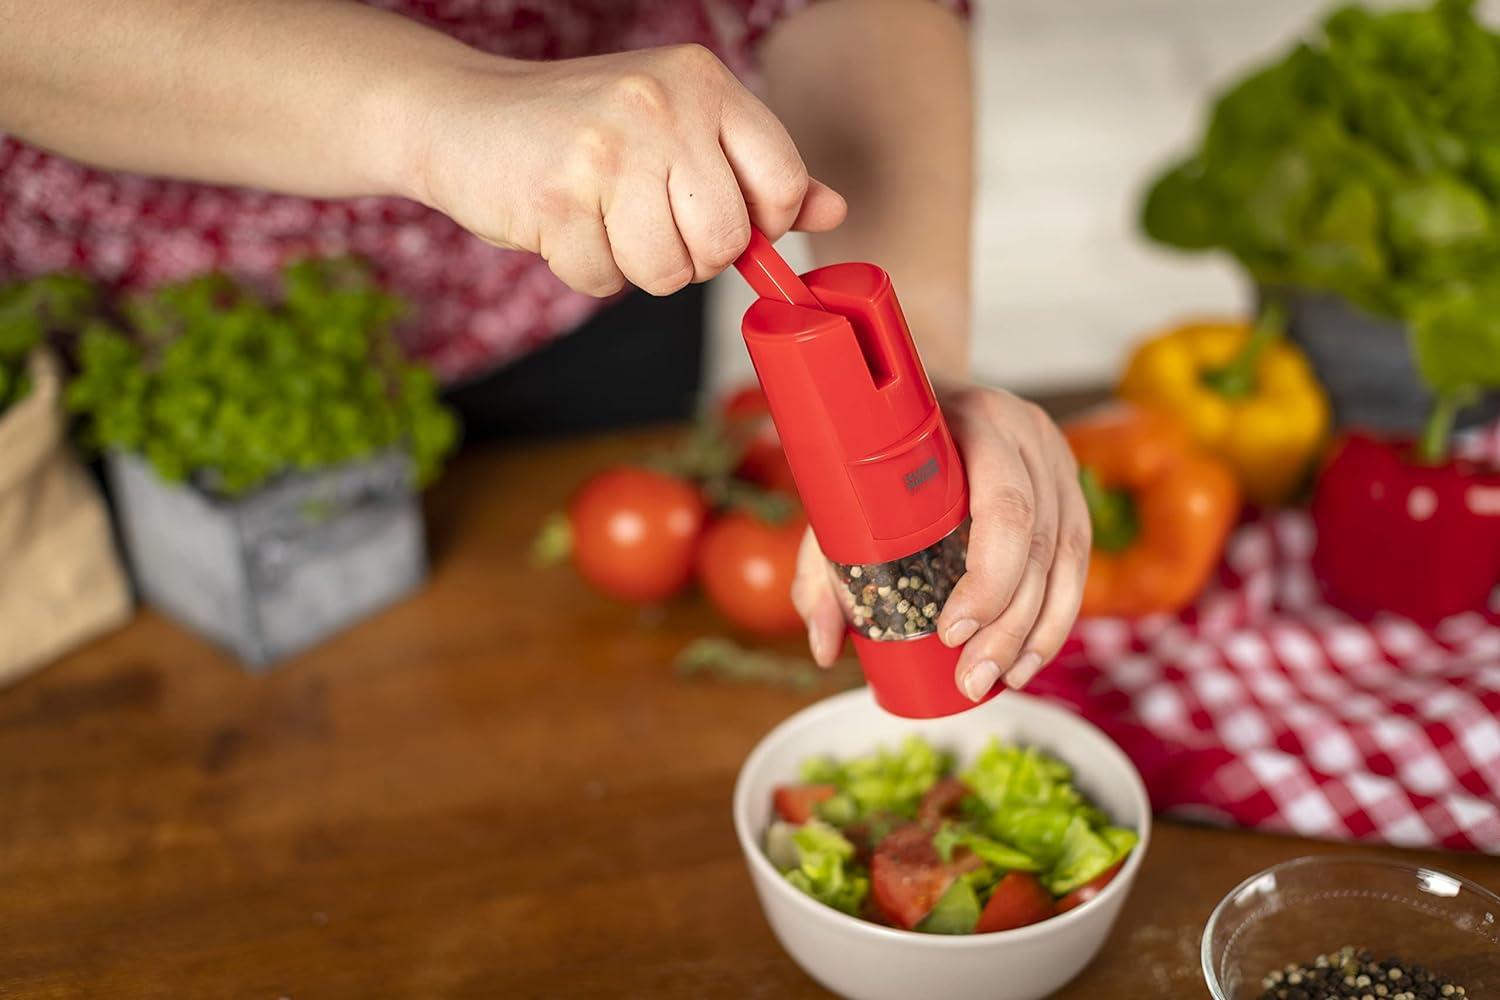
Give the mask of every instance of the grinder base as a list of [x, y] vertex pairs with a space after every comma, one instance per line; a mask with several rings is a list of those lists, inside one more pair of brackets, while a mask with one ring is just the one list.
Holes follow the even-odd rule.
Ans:
[[954, 715], [991, 699], [1006, 688], [1002, 679], [978, 702], [971, 701], [956, 687], [955, 668], [962, 650], [948, 647], [934, 634], [915, 639], [891, 641], [873, 640], [851, 631], [850, 635], [867, 682], [878, 705], [887, 712], [904, 718], [923, 719]]

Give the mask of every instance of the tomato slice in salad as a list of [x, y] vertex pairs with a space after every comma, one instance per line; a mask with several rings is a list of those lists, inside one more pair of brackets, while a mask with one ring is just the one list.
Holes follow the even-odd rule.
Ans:
[[1064, 895], [1057, 903], [1057, 912], [1061, 913], [1083, 904], [1098, 895], [1118, 873], [1123, 865], [1124, 858], [1092, 880]]
[[918, 810], [918, 818], [924, 824], [935, 828], [944, 819], [958, 818], [961, 801], [973, 793], [961, 780], [951, 777], [939, 778], [923, 795]]
[[789, 823], [802, 824], [813, 818], [815, 805], [837, 795], [837, 787], [831, 784], [778, 785], [773, 792], [773, 807], [778, 816]]
[[980, 916], [975, 933], [994, 932], [1018, 928], [1042, 921], [1054, 915], [1056, 908], [1052, 897], [1034, 874], [1011, 870], [1000, 880]]
[[931, 831], [916, 823], [908, 823], [892, 831], [877, 844], [871, 864], [871, 893], [880, 910], [897, 926], [911, 930], [926, 917], [959, 876], [983, 866], [983, 861], [965, 849], [959, 848], [953, 854], [951, 863], [944, 863], [933, 844]]

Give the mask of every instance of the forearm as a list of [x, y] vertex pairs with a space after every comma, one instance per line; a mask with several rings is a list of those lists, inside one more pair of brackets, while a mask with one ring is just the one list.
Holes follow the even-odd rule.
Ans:
[[852, 259], [877, 261], [891, 273], [913, 332], [933, 379], [960, 380], [969, 373], [970, 233], [973, 188], [972, 89], [968, 41], [959, 17], [935, 4], [913, 0], [827, 0], [804, 9], [777, 27], [762, 45], [769, 105], [790, 131], [810, 171], [843, 193], [850, 207], [844, 226], [813, 238], [814, 254], [823, 262]]
[[345, 0], [261, 0], [252, 4], [215, 0], [110, 0], [103, 2], [0, 0], [0, 128], [41, 146], [98, 166], [202, 181], [240, 184], [314, 196], [408, 194], [405, 175], [413, 154], [405, 140], [415, 129], [410, 92], [434, 75], [487, 57], [413, 21]]

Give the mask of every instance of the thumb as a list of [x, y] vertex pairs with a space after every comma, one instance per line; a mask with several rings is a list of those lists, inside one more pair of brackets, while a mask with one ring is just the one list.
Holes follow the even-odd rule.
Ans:
[[792, 590], [793, 604], [807, 625], [810, 651], [816, 663], [824, 667], [832, 666], [841, 651], [845, 621], [826, 561], [810, 528], [804, 535], [798, 553], [796, 575]]
[[836, 228], [844, 221], [847, 214], [847, 203], [839, 193], [820, 181], [810, 178], [799, 212], [791, 226], [793, 230], [808, 232], [825, 232]]

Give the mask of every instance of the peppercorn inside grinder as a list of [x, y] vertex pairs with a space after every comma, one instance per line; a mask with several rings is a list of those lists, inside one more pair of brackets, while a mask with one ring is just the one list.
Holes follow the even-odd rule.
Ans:
[[[877, 704], [894, 715], [918, 719], [951, 715], [975, 706], [956, 686], [955, 670], [960, 650], [944, 645], [937, 635], [937, 617], [964, 569], [968, 537], [968, 497], [963, 466], [913, 342], [886, 271], [870, 263], [840, 263], [797, 275], [757, 230], [736, 266], [760, 297], [745, 313], [741, 329], [808, 518], [831, 569], [855, 650]], [[1003, 690], [998, 681], [983, 701]]]

